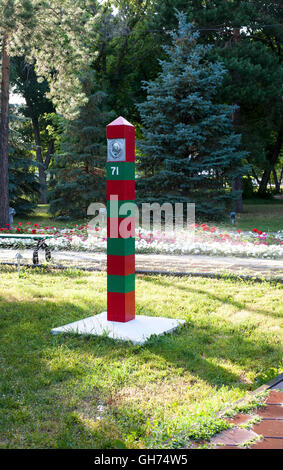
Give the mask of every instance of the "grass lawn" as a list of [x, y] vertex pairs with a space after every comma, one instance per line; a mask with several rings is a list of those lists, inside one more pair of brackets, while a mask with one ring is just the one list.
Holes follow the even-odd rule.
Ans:
[[234, 230], [240, 229], [246, 231], [256, 228], [264, 232], [273, 232], [283, 230], [283, 199], [275, 199], [270, 201], [256, 200], [244, 201], [244, 212], [240, 214], [237, 214], [235, 226], [233, 227], [230, 222], [217, 224], [218, 227], [223, 227], [223, 229]]
[[89, 273], [73, 271], [61, 271], [25, 270], [19, 280], [14, 269], [1, 267], [0, 275], [0, 448], [178, 448], [187, 446], [192, 439], [205, 439], [225, 427], [224, 421], [215, 417], [217, 412], [282, 371], [282, 321], [283, 307], [282, 285], [237, 281], [229, 279], [216, 280], [197, 278], [182, 278], [150, 276], [137, 276], [137, 314], [186, 318], [186, 324], [175, 333], [151, 340], [143, 346], [115, 342], [106, 338], [51, 335], [51, 328], [101, 312], [106, 309], [106, 275], [102, 273]]
[[[230, 221], [229, 214], [227, 214], [227, 221], [223, 221], [222, 223], [216, 223], [216, 226], [224, 230], [235, 230], [240, 229], [246, 231], [256, 228], [264, 232], [267, 231], [276, 231], [283, 230], [283, 199], [276, 199], [269, 201], [255, 199], [244, 201], [244, 212], [237, 215], [235, 226], [232, 226]], [[15, 216], [15, 226], [19, 221], [24, 223], [30, 220], [31, 224], [37, 223], [41, 226], [54, 226], [57, 228], [72, 228], [75, 224], [82, 225], [88, 222], [86, 219], [63, 221], [53, 219], [48, 211], [49, 205], [39, 205], [36, 211], [30, 216], [26, 218]], [[208, 225], [213, 225], [213, 222], [208, 222]]]
[[31, 222], [32, 226], [35, 223], [39, 224], [42, 227], [49, 226], [47, 227], [53, 226], [59, 229], [68, 228], [73, 228], [75, 224], [81, 225], [87, 223], [87, 219], [74, 220], [64, 221], [53, 218], [49, 211], [49, 204], [40, 204], [32, 214], [28, 216], [24, 217], [15, 215], [14, 220], [14, 226], [16, 226], [18, 222], [26, 223], [27, 222]]

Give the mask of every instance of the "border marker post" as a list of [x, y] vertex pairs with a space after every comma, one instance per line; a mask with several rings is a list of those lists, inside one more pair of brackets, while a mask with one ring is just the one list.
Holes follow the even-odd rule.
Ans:
[[120, 215], [120, 206], [127, 202], [135, 203], [135, 127], [121, 116], [107, 126], [107, 241], [107, 321], [126, 322], [135, 319], [135, 222], [134, 213], [130, 216]]
[[185, 323], [185, 320], [141, 315], [135, 316], [135, 186], [135, 127], [123, 118], [119, 117], [107, 126], [107, 265], [107, 311], [52, 329], [52, 334], [71, 333], [86, 335], [108, 336], [110, 338], [125, 341], [130, 341], [134, 344], [143, 344], [153, 335], [160, 335], [173, 332], [177, 328]]

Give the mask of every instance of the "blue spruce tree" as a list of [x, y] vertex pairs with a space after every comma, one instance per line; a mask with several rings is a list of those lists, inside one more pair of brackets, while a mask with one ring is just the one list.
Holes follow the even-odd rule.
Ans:
[[143, 139], [138, 141], [138, 165], [140, 176], [137, 182], [138, 200], [146, 202], [195, 202], [198, 217], [217, 218], [222, 216], [231, 198], [231, 183], [234, 178], [245, 171], [243, 160], [246, 155], [240, 148], [240, 136], [233, 132], [232, 116], [236, 109], [232, 106], [215, 102], [216, 90], [221, 84], [226, 72], [221, 63], [208, 61], [207, 54], [212, 46], [198, 44], [199, 33], [194, 28], [192, 24], [188, 24], [184, 13], [178, 13], [178, 31], [171, 33], [173, 45], [164, 47], [169, 59], [160, 61], [161, 71], [155, 81], [144, 82], [144, 87], [147, 92], [147, 100], [138, 106], [142, 122]]

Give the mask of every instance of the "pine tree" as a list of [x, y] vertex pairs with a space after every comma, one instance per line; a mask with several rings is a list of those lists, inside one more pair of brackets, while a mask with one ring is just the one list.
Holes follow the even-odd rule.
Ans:
[[27, 215], [35, 209], [40, 187], [37, 175], [37, 166], [33, 159], [32, 150], [32, 141], [29, 122], [23, 117], [17, 106], [11, 106], [9, 142], [9, 196], [10, 206], [16, 210], [17, 215]]
[[138, 106], [142, 120], [144, 140], [139, 141], [138, 146], [140, 153], [138, 167], [142, 175], [137, 182], [139, 200], [162, 202], [195, 202], [198, 215], [215, 218], [223, 214], [225, 207], [225, 202], [231, 198], [231, 180], [245, 170], [241, 163], [246, 154], [239, 150], [240, 136], [234, 133], [232, 127], [232, 114], [236, 108], [223, 104], [214, 104], [215, 94], [225, 75], [225, 70], [219, 62], [209, 62], [206, 57], [210, 47], [198, 43], [199, 33], [188, 23], [183, 13], [178, 13], [178, 31], [172, 34], [172, 46], [164, 46], [169, 59], [161, 62], [161, 72], [155, 81], [146, 82], [147, 100]]
[[11, 146], [9, 149], [9, 188], [10, 206], [16, 210], [17, 215], [25, 216], [31, 213], [36, 208], [37, 204], [36, 204], [40, 187], [35, 172], [35, 165], [29, 153], [19, 145], [16, 147]]
[[73, 217], [84, 218], [87, 214], [87, 208], [93, 202], [104, 202], [106, 195], [106, 149], [105, 126], [114, 118], [105, 108], [106, 94], [95, 87], [93, 73], [89, 72], [84, 79], [84, 91], [88, 97], [88, 102], [81, 110], [79, 118], [73, 121], [68, 121], [62, 139], [62, 151], [55, 158], [53, 173], [56, 177], [56, 184], [50, 196], [51, 200], [50, 211], [55, 215], [61, 218], [68, 218]]

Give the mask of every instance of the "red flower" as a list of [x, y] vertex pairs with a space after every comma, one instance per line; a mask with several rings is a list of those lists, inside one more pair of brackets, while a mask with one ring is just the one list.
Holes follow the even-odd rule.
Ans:
[[27, 222], [27, 225], [30, 225], [31, 223], [32, 222]]
[[243, 231], [239, 229], [238, 228], [237, 232], [240, 233]]
[[36, 229], [33, 229], [32, 232], [34, 234], [37, 232]]
[[251, 232], [255, 232], [255, 233], [259, 231], [255, 228], [251, 230], [253, 231]]
[[211, 227], [210, 230], [211, 232], [215, 232], [216, 230], [216, 228], [215, 227]]
[[258, 234], [260, 235], [264, 232], [258, 230]]
[[23, 224], [21, 222], [17, 222], [19, 223], [17, 224], [21, 226]]

